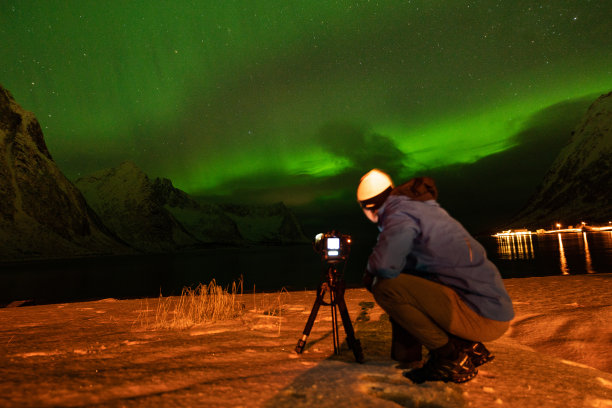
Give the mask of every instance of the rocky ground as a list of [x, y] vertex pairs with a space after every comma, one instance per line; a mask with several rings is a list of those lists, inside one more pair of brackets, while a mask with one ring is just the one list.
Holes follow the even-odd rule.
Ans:
[[475, 379], [463, 385], [438, 383], [412, 384], [401, 375], [402, 371], [389, 357], [390, 326], [385, 314], [373, 302], [371, 295], [363, 289], [350, 289], [345, 296], [357, 335], [363, 346], [367, 362], [358, 364], [344, 343], [340, 357], [333, 355], [330, 308], [322, 306], [302, 356], [294, 352], [315, 298], [313, 291], [239, 296], [246, 310], [241, 318], [195, 326], [188, 329], [155, 329], [157, 299], [116, 300], [110, 299], [90, 302], [19, 307], [0, 309], [0, 407], [78, 407], [82, 406], [123, 407], [141, 406], [152, 407], [373, 407], [612, 407], [612, 274], [512, 279], [504, 280], [513, 299], [517, 315], [510, 330], [502, 339], [486, 344], [497, 358], [483, 366]]

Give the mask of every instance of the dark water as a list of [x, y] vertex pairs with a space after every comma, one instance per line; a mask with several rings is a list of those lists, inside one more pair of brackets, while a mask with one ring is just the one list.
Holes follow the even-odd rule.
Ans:
[[[106, 298], [132, 298], [179, 294], [182, 288], [208, 282], [213, 279], [224, 286], [243, 277], [245, 291], [275, 291], [284, 287], [290, 290], [314, 289], [319, 283], [323, 264], [310, 245], [280, 247], [224, 248], [210, 249], [191, 254], [115, 257], [0, 266], [0, 305], [17, 300], [28, 300], [32, 303], [62, 302]], [[479, 237], [490, 257], [499, 268], [503, 278], [612, 272], [612, 232], [593, 232], [528, 236], [524, 238], [509, 238]], [[347, 286], [359, 286], [363, 269], [373, 243], [361, 244], [355, 242], [344, 271]]]
[[521, 237], [500, 237], [492, 238], [487, 243], [488, 253], [498, 266], [504, 277], [516, 277], [587, 274], [612, 272], [612, 231], [598, 232], [563, 233], [529, 235]]

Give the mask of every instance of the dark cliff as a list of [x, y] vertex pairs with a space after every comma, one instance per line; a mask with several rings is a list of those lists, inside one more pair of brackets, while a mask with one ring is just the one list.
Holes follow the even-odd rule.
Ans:
[[33, 114], [22, 109], [15, 101], [10, 93], [0, 86], [0, 261], [45, 258], [58, 258], [113, 253], [123, 253], [131, 251], [107, 229], [88, 205], [80, 192], [60, 171], [46, 146], [41, 128]]
[[512, 226], [547, 227], [558, 222], [564, 225], [576, 224], [582, 221], [590, 223], [608, 223], [612, 217], [612, 92], [598, 98], [589, 108], [584, 117], [573, 133], [569, 142], [562, 150], [545, 176], [536, 193], [512, 221]]

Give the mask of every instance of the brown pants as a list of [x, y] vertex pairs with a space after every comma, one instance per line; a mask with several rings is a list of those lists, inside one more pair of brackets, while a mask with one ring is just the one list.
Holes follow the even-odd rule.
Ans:
[[387, 313], [392, 319], [406, 330], [430, 350], [438, 348], [446, 344], [449, 340], [448, 333], [473, 341], [481, 342], [494, 340], [502, 336], [508, 328], [510, 322], [497, 321], [483, 317], [471, 309], [459, 296], [454, 290], [441, 284], [409, 274], [401, 274], [397, 277], [390, 279], [377, 279], [373, 287], [373, 293], [376, 301]]

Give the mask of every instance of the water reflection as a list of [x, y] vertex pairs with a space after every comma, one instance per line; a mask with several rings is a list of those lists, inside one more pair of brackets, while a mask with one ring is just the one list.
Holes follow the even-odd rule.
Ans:
[[528, 276], [524, 271], [530, 271], [534, 274], [542, 275], [555, 274], [567, 275], [572, 274], [579, 274], [608, 273], [612, 272], [612, 231], [581, 231], [577, 232], [563, 232], [532, 234], [509, 234], [495, 236], [496, 252], [496, 260], [510, 273]]
[[532, 238], [531, 234], [519, 235], [497, 236], [498, 249], [498, 253], [501, 259], [529, 259], [534, 258], [535, 255]]
[[560, 258], [560, 268], [563, 275], [569, 275], [569, 269], [568, 267], [564, 249], [562, 239], [561, 233], [558, 233], [559, 250]]
[[591, 257], [586, 232], [582, 232], [584, 244], [585, 258], [585, 264], [587, 273], [594, 273], [595, 271], [593, 270]]

